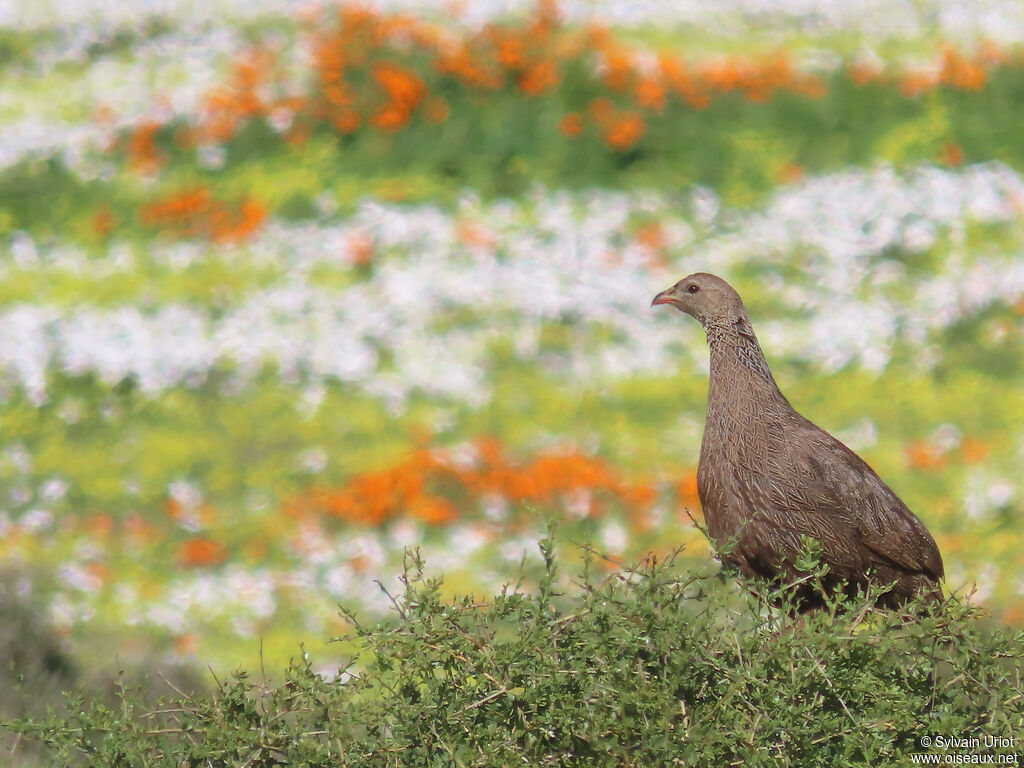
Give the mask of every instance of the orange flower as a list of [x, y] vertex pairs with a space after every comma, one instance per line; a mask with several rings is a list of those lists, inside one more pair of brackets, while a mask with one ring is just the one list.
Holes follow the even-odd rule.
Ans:
[[653, 504], [657, 497], [657, 493], [656, 489], [648, 485], [642, 484], [623, 489], [621, 493], [624, 501], [631, 509], [636, 510], [646, 508]]
[[633, 73], [633, 67], [627, 55], [621, 50], [605, 51], [604, 63], [605, 69], [603, 80], [606, 86], [611, 89], [617, 91], [625, 90], [628, 86]]
[[600, 50], [608, 47], [611, 43], [611, 34], [607, 27], [591, 22], [586, 30], [587, 37], [590, 47]]
[[225, 202], [214, 200], [207, 189], [201, 187], [188, 190], [140, 207], [138, 216], [143, 225], [164, 229], [182, 237], [191, 237], [202, 234], [217, 242], [236, 241], [243, 239], [254, 231], [266, 217], [266, 208], [260, 203], [248, 198], [242, 201], [236, 215]]
[[782, 183], [794, 183], [801, 180], [804, 176], [804, 168], [798, 164], [791, 162], [785, 162], [779, 169], [776, 175], [778, 181]]
[[260, 226], [264, 220], [267, 212], [265, 206], [258, 202], [247, 198], [241, 205], [237, 216], [233, 216], [224, 208], [219, 208], [211, 214], [210, 233], [210, 238], [217, 242], [237, 242], [243, 240]]
[[532, 39], [545, 39], [559, 23], [557, 0], [539, 0], [534, 7], [528, 30]]
[[493, 248], [495, 239], [489, 231], [478, 225], [470, 221], [462, 220], [456, 226], [456, 235], [460, 242], [469, 247], [474, 248]]
[[499, 42], [497, 48], [497, 57], [499, 62], [507, 69], [518, 69], [523, 66], [524, 58], [524, 47], [521, 40], [514, 38], [506, 38]]
[[938, 156], [938, 160], [943, 164], [951, 167], [960, 166], [963, 162], [963, 155], [962, 151], [958, 145], [952, 142], [946, 142], [939, 151]]
[[970, 464], [979, 463], [983, 461], [988, 457], [989, 451], [987, 444], [983, 441], [974, 437], [965, 437], [960, 444], [960, 450], [964, 462]]
[[658, 494], [655, 488], [642, 483], [626, 484], [614, 477], [605, 463], [573, 451], [563, 454], [545, 454], [519, 464], [509, 461], [496, 441], [484, 438], [477, 444], [477, 461], [469, 466], [441, 457], [422, 447], [395, 466], [353, 477], [344, 488], [334, 491], [315, 489], [302, 498], [288, 502], [288, 509], [318, 511], [346, 522], [365, 525], [378, 525], [404, 513], [432, 525], [447, 524], [460, 516], [459, 508], [480, 509], [484, 497], [498, 495], [511, 502], [530, 501], [547, 504], [569, 504], [566, 495], [585, 491], [591, 514], [597, 514], [602, 507], [602, 499], [591, 495], [596, 493], [616, 501], [636, 520], [641, 521]]
[[240, 90], [251, 90], [266, 80], [274, 63], [274, 55], [272, 49], [253, 47], [241, 54], [235, 64], [234, 79], [236, 87]]
[[409, 116], [406, 110], [398, 104], [390, 103], [378, 110], [371, 118], [371, 123], [377, 128], [386, 132], [393, 132], [398, 130], [405, 125], [408, 121]]
[[454, 507], [445, 500], [434, 497], [423, 497], [415, 502], [410, 509], [412, 515], [429, 525], [443, 525], [453, 522], [458, 516]]
[[500, 442], [495, 437], [483, 436], [476, 440], [474, 445], [481, 464], [487, 465], [496, 466], [505, 463], [504, 451]]
[[663, 248], [665, 244], [664, 232], [660, 223], [656, 221], [652, 221], [645, 224], [638, 229], [635, 235], [636, 241], [641, 244], [652, 250], [659, 250]]
[[996, 43], [988, 39], [983, 39], [980, 43], [976, 56], [976, 60], [981, 64], [988, 66], [1002, 65], [1006, 63], [1009, 57], [1005, 51], [1000, 48]]
[[192, 234], [197, 230], [197, 220], [210, 208], [211, 196], [206, 188], [199, 187], [186, 190], [153, 203], [141, 206], [139, 210], [139, 218], [144, 225], [155, 226], [176, 226]]
[[323, 87], [322, 91], [327, 100], [331, 103], [337, 105], [350, 105], [353, 100], [350, 88], [345, 83], [332, 83]]
[[219, 564], [227, 558], [227, 551], [223, 546], [209, 539], [202, 537], [193, 537], [179, 544], [176, 556], [176, 560], [181, 567], [199, 567]]
[[698, 489], [696, 473], [691, 472], [685, 476], [677, 485], [676, 490], [677, 497], [680, 501], [687, 502], [695, 502], [698, 497]]
[[[529, 97], [546, 93], [559, 86], [563, 61], [574, 67], [588, 65], [595, 54], [600, 64], [599, 83], [622, 105], [627, 98], [639, 113], [620, 112], [604, 99], [593, 101], [590, 112], [604, 141], [615, 151], [626, 151], [640, 140], [647, 128], [642, 115], [664, 112], [669, 99], [683, 100], [694, 109], [705, 109], [718, 93], [737, 92], [752, 101], [766, 101], [780, 90], [820, 99], [827, 91], [824, 79], [797, 70], [783, 51], [756, 57], [725, 56], [688, 70], [680, 56], [660, 52], [654, 70], [639, 66], [632, 50], [619, 42], [607, 29], [595, 26], [567, 29], [561, 26], [552, 0], [541, 0], [525, 22], [492, 24], [477, 32], [444, 30], [406, 15], [385, 14], [349, 5], [325, 18], [322, 13], [308, 12], [302, 28], [310, 37], [316, 86], [302, 97], [281, 97], [284, 78], [269, 46], [241, 52], [226, 83], [205, 96], [202, 118], [195, 129], [184, 129], [174, 137], [190, 146], [200, 142], [228, 140], [252, 118], [270, 119], [275, 110], [293, 120], [291, 126], [280, 128], [287, 143], [305, 142], [314, 126], [328, 122], [341, 134], [355, 133], [367, 119], [379, 130], [391, 132], [406, 126], [422, 105], [424, 121], [438, 124], [448, 119], [448, 107], [442, 99], [431, 98], [423, 78], [422, 62], [431, 62], [445, 92], [498, 90], [512, 83]], [[973, 92], [984, 87], [991, 69], [1012, 64], [1006, 52], [984, 40], [970, 57], [948, 47], [940, 51], [932, 69], [906, 72], [896, 81], [901, 94], [916, 98], [939, 85]], [[138, 127], [123, 145], [131, 169], [152, 173], [166, 162], [156, 144], [166, 126], [151, 122]], [[864, 57], [849, 64], [846, 75], [857, 85], [886, 78], [881, 66]], [[567, 115], [558, 126], [563, 135], [578, 136], [583, 125]], [[234, 227], [230, 213], [210, 213], [219, 229]]]
[[931, 444], [920, 441], [916, 441], [906, 446], [905, 455], [908, 465], [914, 469], [935, 470], [942, 468], [945, 464], [945, 458], [940, 450]]
[[349, 134], [357, 131], [361, 123], [361, 118], [355, 110], [347, 109], [340, 112], [332, 119], [332, 123], [338, 132], [344, 134]]
[[632, 112], [626, 112], [616, 118], [607, 128], [604, 133], [604, 140], [612, 148], [617, 151], [625, 151], [631, 148], [642, 136], [646, 129], [646, 124], [640, 115]]
[[941, 62], [941, 72], [939, 78], [941, 83], [963, 90], [978, 91], [984, 86], [986, 79], [985, 71], [977, 64], [967, 59], [951, 48], [946, 48], [943, 52]]
[[414, 109], [426, 92], [424, 84], [413, 70], [391, 62], [383, 62], [375, 65], [372, 70], [374, 79], [378, 82], [388, 95], [392, 103], [405, 112], [410, 112]]
[[314, 47], [314, 65], [320, 76], [321, 82], [325, 85], [336, 82], [342, 78], [345, 64], [344, 52], [341, 46], [334, 40], [324, 40]]
[[369, 265], [372, 261], [375, 248], [373, 238], [365, 231], [359, 231], [353, 235], [347, 244], [347, 249], [349, 258], [354, 266], [364, 266]]
[[435, 63], [435, 69], [441, 74], [453, 74], [461, 80], [463, 84], [478, 88], [493, 90], [502, 87], [503, 79], [501, 75], [493, 72], [485, 66], [480, 64], [465, 44], [453, 50], [442, 51]]
[[658, 54], [658, 64], [661, 75], [670, 88], [681, 94], [690, 88], [690, 80], [687, 74], [685, 65], [679, 58], [670, 53], [664, 51]]
[[558, 83], [559, 75], [557, 66], [552, 60], [545, 59], [532, 63], [521, 75], [518, 80], [519, 85], [523, 92], [530, 96], [537, 95], [549, 91]]
[[735, 58], [726, 58], [720, 60], [709, 62], [703, 65], [700, 74], [701, 78], [715, 90], [725, 92], [739, 89], [745, 80], [745, 76], [742, 70], [743, 63]]
[[584, 126], [582, 116], [577, 113], [568, 113], [561, 118], [558, 125], [558, 130], [564, 135], [568, 137], [575, 137], [581, 134]]
[[371, 28], [376, 20], [376, 15], [372, 8], [359, 5], [345, 4], [338, 9], [338, 14], [342, 30], [349, 37], [354, 36], [364, 29]]
[[635, 87], [635, 99], [638, 106], [653, 110], [660, 113], [664, 108], [665, 104], [665, 90], [660, 80], [654, 77], [645, 77], [639, 79]]
[[184, 506], [176, 499], [168, 499], [164, 504], [164, 512], [173, 520], [180, 520], [184, 515]]
[[157, 123], [151, 122], [143, 122], [129, 136], [127, 149], [129, 166], [131, 170], [142, 173], [152, 173], [165, 163], [164, 157], [156, 148], [155, 139], [156, 133], [161, 126]]

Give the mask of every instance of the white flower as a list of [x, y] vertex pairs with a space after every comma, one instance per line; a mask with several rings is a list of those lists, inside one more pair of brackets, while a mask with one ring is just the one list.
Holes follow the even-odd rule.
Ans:
[[59, 478], [52, 478], [44, 482], [40, 490], [40, 494], [46, 501], [57, 501], [63, 498], [68, 488], [68, 484], [63, 480]]
[[28, 511], [22, 515], [18, 522], [19, 527], [26, 533], [36, 533], [51, 528], [54, 522], [54, 516], [50, 511], [36, 508]]
[[618, 553], [624, 550], [628, 542], [628, 532], [624, 526], [618, 521], [609, 521], [601, 527], [599, 535], [600, 542], [605, 549], [612, 553]]

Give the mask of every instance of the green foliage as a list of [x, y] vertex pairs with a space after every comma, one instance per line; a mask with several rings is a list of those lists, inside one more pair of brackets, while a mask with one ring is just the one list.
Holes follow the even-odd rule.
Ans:
[[[855, 85], [841, 69], [828, 76], [823, 98], [781, 92], [766, 103], [749, 101], [738, 93], [720, 95], [702, 111], [673, 101], [662, 113], [648, 115], [645, 135], [625, 153], [610, 149], [592, 127], [573, 139], [559, 133], [558, 122], [567, 113], [585, 113], [591, 100], [608, 95], [589, 73], [572, 71], [556, 92], [532, 99], [512, 92], [489, 99], [485, 107], [463, 92], [446, 93], [451, 115], [440, 125], [416, 120], [392, 135], [368, 130], [345, 137], [321, 126], [303, 145], [288, 144], [263, 119], [255, 119], [225, 144], [227, 160], [223, 169], [204, 169], [193, 151], [176, 146], [174, 136], [189, 126], [184, 122], [168, 124], [156, 133], [156, 147], [170, 163], [156, 191], [123, 169], [108, 180], [81, 181], [57, 160], [26, 162], [0, 173], [0, 233], [21, 229], [41, 235], [61, 234], [89, 244], [97, 241], [90, 222], [97, 210], [108, 210], [119, 223], [119, 230], [148, 241], [155, 231], [137, 221], [137, 209], [154, 198], [197, 186], [208, 187], [216, 198], [251, 194], [267, 204], [272, 215], [293, 219], [315, 218], [314, 198], [324, 194], [345, 207], [370, 194], [396, 200], [452, 203], [466, 187], [486, 197], [521, 195], [535, 186], [676, 189], [697, 183], [714, 189], [731, 205], [751, 205], [765, 198], [793, 168], [814, 174], [886, 160], [900, 166], [939, 161], [941, 148], [950, 142], [962, 148], [964, 162], [1000, 160], [1016, 168], [1024, 168], [1024, 153], [1013, 127], [1024, 120], [1024, 69], [1008, 68], [993, 74], [983, 90], [973, 93], [942, 87], [916, 99], [902, 95], [894, 83]], [[43, 208], [32, 203], [41, 198], [51, 202]]]
[[[119, 200], [122, 193], [110, 185], [99, 181], [83, 181], [55, 157], [44, 160], [25, 160], [0, 171], [0, 235], [6, 235], [17, 229], [29, 229], [43, 235], [52, 236], [59, 232], [64, 232], [68, 221], [83, 217], [88, 212], [93, 210], [97, 199], [107, 203]], [[47, 206], [39, 206], [39, 200], [47, 200]]]
[[[462, 525], [425, 531], [428, 548], [482, 523], [489, 539], [447, 574], [446, 590], [411, 574], [396, 623], [358, 629], [329, 658], [355, 647], [355, 680], [325, 681], [303, 660], [276, 687], [236, 675], [210, 699], [184, 698], [159, 711], [123, 682], [118, 703], [80, 695], [52, 720], [23, 721], [18, 731], [50, 743], [62, 759], [94, 765], [465, 764], [484, 762], [755, 764], [903, 764], [923, 733], [1013, 733], [1020, 728], [1020, 638], [988, 627], [960, 606], [916, 624], [873, 614], [863, 623], [827, 614], [795, 626], [715, 579], [680, 571], [705, 557], [701, 551], [604, 583], [590, 576], [568, 597], [553, 571], [535, 593], [514, 591], [484, 603], [442, 597], [509, 573], [499, 546], [523, 532], [519, 506], [507, 527], [487, 521], [484, 509], [459, 505]], [[333, 608], [292, 574], [304, 536], [284, 512], [291, 498], [342, 486], [355, 474], [393, 466], [428, 434], [444, 449], [493, 435], [517, 457], [548, 445], [587, 445], [629, 478], [660, 488], [659, 509], [677, 509], [672, 484], [693, 475], [707, 383], [689, 357], [659, 375], [569, 385], [550, 368], [519, 360], [509, 337], [479, 357], [494, 395], [481, 405], [417, 394], [401, 414], [352, 385], [329, 381], [319, 408], [296, 396], [305, 380], [283, 379], [269, 366], [241, 389], [229, 363], [169, 391], [145, 392], [132, 378], [118, 382], [51, 368], [42, 405], [16, 387], [0, 391], [0, 490], [5, 494], [5, 558], [55, 575], [30, 579], [39, 615], [76, 613], [75, 625], [55, 633], [0, 597], [0, 655], [41, 710], [61, 686], [85, 685], [99, 664], [151, 665], [166, 641], [188, 662], [253, 669], [257, 633], [269, 665], [279, 669], [301, 636], [326, 634]], [[783, 183], [850, 165], [1001, 162], [1024, 169], [1024, 68], [994, 65], [981, 91], [942, 87], [908, 98], [893, 78], [858, 85], [841, 69], [825, 75], [823, 98], [785, 91], [755, 103], [736, 90], [698, 110], [676, 100], [645, 116], [646, 130], [625, 152], [607, 146], [588, 109], [609, 94], [588, 66], [569, 68], [555, 91], [529, 96], [509, 88], [484, 100], [455, 87], [435, 91], [449, 105], [449, 119], [437, 124], [415, 117], [398, 132], [340, 135], [323, 123], [295, 144], [258, 116], [226, 142], [221, 162], [197, 153], [186, 139], [196, 116], [162, 125], [152, 136], [155, 168], [133, 167], [128, 133], [109, 152], [39, 157], [34, 149], [0, 172], [0, 242], [30, 235], [39, 258], [9, 259], [0, 286], [0, 307], [46, 304], [62, 309], [189, 305], [215, 318], [257, 290], [301, 277], [301, 266], [263, 261], [264, 250], [208, 243], [185, 268], [153, 245], [178, 235], [145, 222], [146, 205], [199, 188], [229, 208], [252, 196], [274, 222], [314, 220], [317, 226], [346, 225], [353, 206], [366, 197], [449, 206], [467, 195], [516, 197], [536, 188], [679, 190], [682, 208], [693, 183], [711, 187], [731, 206], [757, 206]], [[887, 370], [875, 376], [854, 366], [826, 374], [796, 360], [769, 358], [784, 390], [801, 411], [837, 434], [872, 427], [862, 453], [936, 533], [955, 588], [976, 577], [993, 583], [990, 602], [1008, 624], [1019, 621], [1020, 505], [1018, 428], [1024, 418], [1024, 344], [1017, 297], [930, 332], [928, 345], [900, 343]], [[165, 59], [133, 58], [140, 42], [178, 34], [175, 22], [154, 21], [97, 36], [85, 54], [47, 68], [62, 31], [0, 31], [1, 119], [31, 123], [81, 126], [103, 119], [91, 68], [121, 60], [153, 71], [141, 78], [147, 98], [173, 85]], [[937, 230], [934, 248], [878, 254], [900, 270], [907, 302], [932, 279], [1018, 249], [1019, 221], [979, 222], [969, 215]], [[276, 611], [238, 629], [231, 616], [193, 611], [180, 630], [148, 622], [146, 608], [243, 571], [277, 574]], [[754, 317], [780, 321], [775, 278], [800, 273], [816, 255], [813, 245], [797, 245], [782, 255], [746, 254], [732, 269]], [[696, 55], [777, 49], [777, 29], [739, 36], [657, 27], [631, 36]], [[203, 535], [225, 549], [225, 562], [186, 566], [177, 553], [196, 531], [169, 514], [169, 487], [182, 480], [203, 493]], [[309, 285], [344, 288], [418, 255], [379, 248], [367, 264], [320, 262], [308, 278]], [[282, 14], [229, 24], [255, 46], [298, 38], [300, 22]], [[690, 534], [669, 513], [652, 529], [629, 519], [628, 557]], [[541, 328], [540, 352], [602, 354], [600, 342], [582, 350], [574, 319]], [[433, 327], [439, 337], [475, 324], [510, 330], [513, 319], [488, 309], [451, 312]], [[896, 39], [877, 42], [884, 60], [933, 57], [934, 44]], [[937, 424], [963, 430], [963, 445], [915, 462], [915, 450], [935, 442]], [[620, 511], [568, 522], [569, 536], [595, 534]], [[327, 518], [323, 543], [368, 532]], [[864, 46], [852, 37], [810, 46], [850, 57]], [[692, 222], [700, 240], [727, 233], [732, 212], [712, 227]], [[397, 526], [383, 525], [375, 538], [399, 558]], [[557, 127], [569, 112], [583, 116], [583, 132], [570, 138]], [[53, 529], [31, 534], [38, 509], [53, 512]], [[66, 243], [92, 261], [82, 270], [65, 260]], [[931, 346], [944, 352], [933, 368], [919, 361]], [[68, 485], [60, 499], [43, 496], [53, 480]], [[984, 495], [1000, 485], [1017, 491], [1001, 500]], [[687, 248], [664, 254], [672, 266]], [[626, 92], [611, 97], [632, 109]], [[983, 498], [981, 513], [964, 502]]]
[[550, 538], [540, 543], [544, 561], [532, 590], [520, 583], [485, 601], [473, 596], [444, 599], [439, 580], [425, 578], [418, 554], [407, 554], [403, 593], [394, 599], [395, 618], [378, 626], [364, 626], [349, 615], [355, 629], [346, 641], [356, 650], [349, 668], [335, 676], [318, 675], [307, 653], [274, 685], [237, 673], [208, 697], [184, 697], [153, 708], [141, 704], [138, 692], [121, 686], [113, 706], [72, 694], [64, 714], [10, 724], [21, 735], [45, 742], [64, 763], [94, 766], [316, 766], [513, 765], [613, 766], [634, 765], [905, 765], [909, 753], [922, 752], [921, 737], [939, 734], [1011, 736], [1024, 729], [1024, 634], [984, 623], [974, 610], [955, 600], [933, 609], [911, 604], [903, 614], [873, 611], [869, 598], [837, 605], [794, 622], [787, 611], [766, 606], [788, 602], [789, 593], [762, 586], [748, 594], [720, 576], [679, 569], [674, 557], [650, 561], [602, 579], [594, 575], [601, 561], [586, 549], [580, 578], [571, 584], [559, 575]]
[[[6, 719], [30, 712], [42, 714], [47, 706], [58, 705], [62, 699], [60, 691], [68, 686], [76, 677], [78, 670], [62, 645], [60, 636], [41, 620], [40, 614], [16, 594], [28, 578], [27, 574], [5, 569], [0, 572], [0, 613], [4, 617], [0, 629], [0, 659], [4, 659], [0, 671], [0, 718]], [[41, 764], [42, 751], [39, 744], [21, 748], [16, 766]], [[16, 734], [0, 733], [0, 754], [10, 755], [17, 740]], [[31, 691], [31, 699], [26, 703], [14, 692], [19, 688]], [[4, 765], [12, 765], [9, 759]]]
[[23, 33], [19, 33], [10, 29], [1, 29], [0, 34], [0, 71], [15, 64], [19, 64], [30, 60], [33, 45], [33, 41]]
[[[338, 487], [353, 475], [393, 465], [415, 448], [414, 435], [445, 413], [444, 406], [419, 399], [404, 416], [390, 416], [381, 404], [337, 383], [327, 387], [323, 404], [313, 413], [303, 412], [275, 372], [260, 377], [245, 391], [229, 398], [217, 396], [228, 377], [219, 371], [201, 385], [145, 397], [125, 386], [113, 390], [92, 377], [58, 377], [54, 386], [61, 398], [38, 408], [19, 393], [9, 398], [0, 418], [7, 445], [22, 444], [32, 457], [30, 485], [38, 488], [55, 475], [69, 482], [68, 496], [52, 504], [55, 514], [68, 522], [42, 544], [23, 537], [18, 556], [53, 572], [75, 559], [83, 534], [80, 522], [98, 511], [112, 516], [118, 526], [139, 512], [154, 528], [153, 539], [139, 542], [119, 536], [101, 540], [106, 564], [121, 582], [137, 585], [147, 595], [161, 585], [193, 576], [174, 561], [175, 550], [190, 534], [166, 515], [167, 486], [185, 476], [202, 488], [215, 513], [205, 532], [232, 553], [230, 562], [254, 568], [293, 568], [291, 519], [280, 512], [283, 502], [316, 486]], [[772, 360], [781, 385], [794, 404], [816, 422], [840, 435], [866, 418], [879, 425], [878, 442], [862, 454], [936, 534], [947, 565], [966, 563], [967, 570], [993, 565], [1006, 575], [993, 593], [996, 607], [1015, 601], [1018, 527], [1012, 502], [982, 521], [966, 516], [957, 500], [980, 466], [954, 453], [942, 469], [909, 467], [905, 449], [954, 414], [992, 451], [983, 466], [990, 475], [1011, 477], [1017, 471], [1015, 433], [1005, 426], [1024, 420], [1024, 378], [1003, 383], [975, 370], [951, 370], [939, 381], [895, 365], [879, 376], [850, 369], [828, 376], [807, 376]], [[631, 478], [647, 473], [677, 481], [693, 470], [708, 382], [683, 361], [675, 378], [634, 377], [606, 389], [576, 394], [530, 366], [500, 360], [492, 373], [496, 394], [485, 407], [448, 409], [449, 424], [434, 437], [439, 446], [456, 446], [482, 434], [495, 435], [518, 457], [551, 434], [570, 442], [600, 444], [602, 458]], [[259, 626], [268, 664], [283, 664], [300, 638], [310, 638], [311, 609], [330, 622], [330, 609], [317, 610], [315, 596], [299, 594], [282, 601], [274, 617]], [[228, 620], [205, 620], [195, 658], [219, 671], [255, 663], [256, 642], [238, 635]], [[125, 629], [139, 608], [127, 608], [110, 585], [93, 599], [96, 627]], [[632, 531], [627, 556], [684, 541], [689, 527], [668, 521], [647, 531]], [[462, 575], [448, 572], [449, 587], [472, 589], [475, 569], [509, 575], [509, 567], [485, 547], [467, 560]], [[321, 446], [328, 460], [315, 476], [302, 468], [301, 455], [310, 446]], [[594, 533], [615, 511], [569, 523], [574, 538]], [[86, 656], [110, 638], [82, 629], [73, 638]], [[11, 488], [22, 482], [9, 466], [0, 465], [0, 482]], [[33, 587], [40, 600], [52, 597], [60, 586], [41, 582]], [[480, 510], [462, 509], [463, 523], [484, 523]], [[444, 540], [446, 527], [428, 531], [429, 544]], [[40, 503], [32, 496], [13, 512], [21, 515]], [[499, 528], [495, 541], [517, 535], [514, 529]], [[686, 552], [688, 562], [704, 559], [703, 552]], [[254, 542], [267, 544], [257, 555], [247, 548]], [[976, 577], [958, 575], [954, 589]], [[366, 530], [353, 526], [344, 535], [360, 536]], [[666, 414], [675, 414], [671, 429], [666, 429]]]
[[[40, 569], [24, 568], [19, 569], [5, 568], [0, 571], [0, 653], [0, 720], [29, 715], [43, 716], [66, 703], [64, 691], [77, 686], [87, 686], [93, 695], [109, 703], [115, 700], [114, 691], [108, 691], [109, 683], [121, 665], [131, 671], [119, 673], [117, 687], [123, 688], [128, 682], [158, 677], [168, 683], [161, 690], [200, 690], [208, 687], [199, 675], [179, 663], [156, 661], [157, 654], [152, 645], [144, 649], [139, 645], [136, 653], [120, 655], [116, 660], [108, 655], [88, 660], [73, 657], [67, 639], [46, 621], [46, 610], [25, 595], [29, 583], [48, 578]], [[44, 745], [27, 743], [16, 732], [0, 730], [0, 754], [5, 768], [34, 768], [48, 764]], [[157, 699], [157, 686], [147, 685], [140, 700], [152, 707]]]

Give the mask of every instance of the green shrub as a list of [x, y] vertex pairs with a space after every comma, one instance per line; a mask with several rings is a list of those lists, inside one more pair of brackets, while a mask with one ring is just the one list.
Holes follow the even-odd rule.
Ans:
[[[17, 716], [40, 716], [67, 703], [66, 690], [74, 686], [87, 686], [91, 696], [106, 703], [116, 701], [126, 681], [140, 682], [157, 676], [165, 683], [161, 686], [147, 684], [139, 689], [139, 702], [147, 702], [150, 707], [156, 703], [159, 691], [204, 690], [209, 688], [198, 672], [179, 663], [152, 660], [152, 647], [144, 664], [138, 658], [114, 659], [98, 645], [95, 657], [76, 656], [72, 643], [46, 620], [47, 610], [32, 595], [48, 577], [36, 568], [0, 568], [0, 660], [0, 721]], [[6, 768], [30, 768], [51, 764], [45, 757], [45, 746], [39, 743], [26, 743], [16, 731], [0, 732], [0, 764]], [[115, 664], [121, 665], [117, 681], [113, 686], [109, 683], [119, 668]]]
[[1013, 736], [1024, 731], [1024, 634], [984, 623], [975, 610], [955, 599], [933, 610], [911, 604], [903, 614], [873, 611], [869, 599], [838, 605], [796, 621], [772, 606], [788, 596], [763, 586], [750, 593], [720, 575], [682, 570], [671, 557], [597, 578], [597, 559], [585, 549], [581, 576], [571, 582], [559, 576], [550, 539], [540, 543], [545, 563], [532, 590], [519, 584], [490, 599], [442, 597], [440, 581], [426, 578], [417, 553], [407, 556], [404, 593], [394, 598], [395, 619], [372, 628], [356, 622], [348, 640], [356, 650], [349, 669], [329, 679], [316, 673], [306, 653], [275, 686], [237, 673], [208, 697], [183, 697], [154, 708], [142, 704], [137, 691], [122, 690], [114, 707], [70, 695], [65, 715], [14, 722], [14, 731], [50, 745], [56, 763], [101, 766], [409, 766], [561, 765], [568, 766], [685, 765], [906, 765], [924, 736]]

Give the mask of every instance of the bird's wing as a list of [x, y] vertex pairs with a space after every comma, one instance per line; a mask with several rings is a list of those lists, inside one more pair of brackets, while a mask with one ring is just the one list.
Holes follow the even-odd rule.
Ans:
[[865, 462], [844, 444], [808, 421], [804, 420], [793, 444], [795, 448], [789, 457], [801, 466], [806, 484], [804, 512], [829, 516], [850, 526], [856, 534], [859, 543], [881, 561], [904, 570], [925, 573], [936, 579], [943, 575], [943, 566], [937, 546], [923, 524]]

